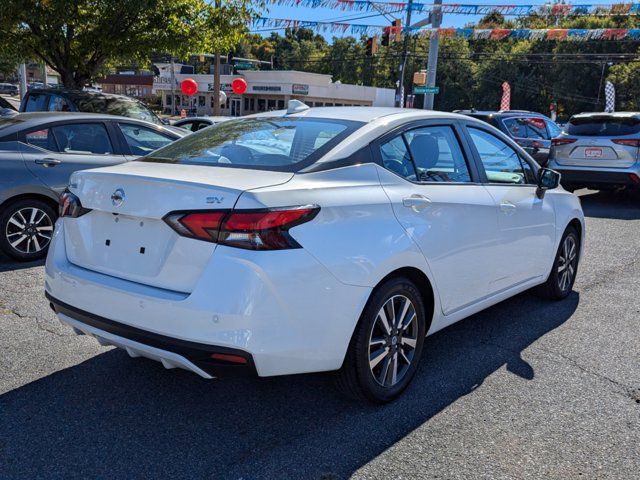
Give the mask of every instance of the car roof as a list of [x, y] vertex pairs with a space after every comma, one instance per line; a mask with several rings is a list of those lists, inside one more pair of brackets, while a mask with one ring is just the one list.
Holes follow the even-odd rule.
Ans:
[[198, 116], [194, 117], [188, 117], [179, 119], [175, 121], [176, 124], [182, 122], [199, 121], [211, 122], [215, 123], [230, 120], [237, 117], [214, 116]]
[[622, 119], [633, 118], [640, 119], [640, 112], [584, 112], [573, 115], [570, 119], [570, 121], [574, 119], [602, 118], [618, 118]]
[[301, 118], [305, 117], [323, 119], [330, 119], [363, 122], [364, 123], [370, 123], [386, 117], [395, 116], [400, 116], [410, 119], [448, 118], [453, 119], [466, 119], [467, 117], [454, 113], [426, 110], [386, 107], [377, 107], [353, 106], [351, 107], [317, 107], [309, 108], [299, 112], [288, 114], [286, 110], [280, 110], [261, 113], [249, 116], [254, 118], [267, 117], [272, 117]]
[[525, 116], [535, 116], [547, 118], [546, 115], [536, 112], [521, 110], [495, 111], [464, 110], [456, 110], [455, 112], [469, 116], [488, 117], [495, 117], [500, 116], [504, 117]]
[[[27, 128], [51, 122], [74, 120], [99, 120], [124, 121], [162, 129], [174, 133], [178, 133], [159, 125], [135, 118], [97, 113], [71, 112], [24, 112], [15, 114], [10, 117], [12, 124], [0, 129], [0, 134], [3, 136]], [[3, 119], [8, 117], [0, 117], [0, 126]]]
[[139, 100], [127, 96], [107, 93], [96, 91], [90, 91], [61, 88], [31, 88], [27, 93], [52, 94], [59, 95], [61, 94], [68, 97], [74, 101], [79, 100], [97, 97], [101, 97], [121, 100], [131, 102], [139, 102]]

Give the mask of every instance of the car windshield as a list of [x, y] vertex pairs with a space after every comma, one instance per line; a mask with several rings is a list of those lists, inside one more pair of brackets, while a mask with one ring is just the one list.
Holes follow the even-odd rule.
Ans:
[[310, 164], [349, 135], [363, 124], [359, 122], [325, 119], [303, 118], [279, 118], [249, 118], [225, 122], [199, 131], [154, 152], [139, 161], [217, 166], [262, 169], [284, 171], [296, 171]]
[[134, 100], [130, 100], [114, 97], [110, 97], [99, 95], [87, 95], [80, 98], [74, 99], [79, 111], [93, 113], [104, 113], [114, 115], [123, 116], [148, 121], [157, 124], [162, 124], [159, 118], [141, 102]]
[[634, 117], [628, 117], [624, 118], [608, 116], [600, 116], [596, 117], [591, 117], [575, 118], [571, 119], [566, 128], [567, 134], [578, 136], [622, 136], [640, 133], [640, 118]]

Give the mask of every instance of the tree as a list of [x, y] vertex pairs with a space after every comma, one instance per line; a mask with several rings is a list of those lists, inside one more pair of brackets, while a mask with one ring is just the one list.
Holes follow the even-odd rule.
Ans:
[[204, 0], [47, 0], [1, 0], [0, 5], [0, 37], [14, 45], [23, 56], [40, 60], [58, 72], [64, 85], [70, 88], [81, 88], [97, 76], [103, 68], [111, 62], [125, 62], [147, 61], [151, 52], [159, 51], [180, 55], [213, 49], [229, 49], [246, 30], [246, 19], [250, 11], [249, 0], [225, 0], [217, 9]]

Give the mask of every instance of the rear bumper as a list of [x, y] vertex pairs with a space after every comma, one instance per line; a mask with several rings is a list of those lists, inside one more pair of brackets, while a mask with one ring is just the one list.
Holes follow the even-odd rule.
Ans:
[[[81, 310], [62, 302], [45, 292], [47, 298], [60, 320], [69, 325], [78, 333], [87, 334], [97, 339], [101, 345], [113, 345], [124, 349], [133, 357], [141, 356], [161, 362], [167, 369], [180, 368], [191, 371], [205, 378], [232, 376], [257, 376], [256, 368], [251, 355], [241, 350], [203, 344], [169, 337], [130, 326]], [[244, 359], [244, 363], [231, 362], [212, 358], [214, 354], [230, 355]]]
[[335, 370], [341, 367], [353, 331], [371, 291], [370, 287], [348, 285], [339, 281], [322, 265], [304, 249], [268, 252], [257, 252], [219, 246], [208, 261], [192, 292], [184, 293], [148, 286], [79, 267], [68, 261], [65, 246], [64, 223], [58, 220], [50, 247], [45, 270], [45, 290], [61, 321], [114, 345], [125, 347], [135, 341], [139, 350], [146, 346], [177, 355], [211, 376], [217, 375], [223, 365], [213, 365], [205, 358], [213, 353], [230, 353], [247, 357], [247, 366], [261, 376], [269, 376]]
[[612, 188], [620, 186], [633, 187], [640, 187], [640, 167], [621, 169], [600, 169], [590, 168], [568, 167], [558, 164], [553, 160], [548, 166], [562, 174], [561, 182], [563, 186], [575, 186], [603, 188]]

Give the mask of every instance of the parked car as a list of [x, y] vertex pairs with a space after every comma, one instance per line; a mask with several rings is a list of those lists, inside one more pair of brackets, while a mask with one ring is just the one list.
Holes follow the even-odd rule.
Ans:
[[640, 112], [627, 112], [599, 113], [582, 113], [571, 117], [562, 135], [554, 139], [550, 157], [550, 165], [562, 173], [562, 183], [565, 188], [572, 191], [579, 188], [607, 190], [622, 188], [640, 188]]
[[18, 87], [16, 85], [9, 83], [0, 83], [0, 94], [17, 95], [19, 91]]
[[460, 110], [456, 112], [473, 117], [486, 122], [497, 128], [509, 136], [522, 147], [542, 166], [546, 166], [551, 145], [551, 139], [559, 135], [562, 130], [556, 123], [546, 116], [535, 112], [515, 110], [503, 111], [488, 111]]
[[[348, 393], [373, 402], [389, 402], [407, 387], [417, 368], [426, 335], [536, 285], [549, 298], [564, 299], [572, 289], [582, 245], [584, 219], [578, 198], [558, 187], [559, 174], [539, 167], [514, 141], [486, 123], [465, 116], [430, 111], [363, 107], [309, 108], [293, 100], [289, 109], [234, 120], [192, 134], [134, 162], [73, 174], [68, 192], [61, 197], [61, 214], [46, 264], [46, 295], [61, 320], [80, 332], [96, 337], [100, 343], [123, 347], [132, 357], [143, 356], [158, 360], [167, 368], [185, 368], [205, 378], [244, 373], [266, 376], [338, 370], [338, 385]], [[289, 148], [279, 154], [259, 147], [259, 138], [288, 140]], [[252, 133], [252, 143], [240, 143], [238, 139]]]
[[72, 90], [61, 88], [54, 88], [48, 89], [34, 88], [29, 90], [22, 100], [20, 107], [20, 112], [39, 112], [43, 111], [58, 112], [80, 112], [110, 114], [138, 119], [161, 125], [169, 123], [163, 121], [142, 102], [130, 97], [92, 91]]
[[70, 175], [77, 170], [117, 164], [131, 160], [168, 144], [184, 135], [154, 124], [129, 118], [106, 115], [75, 113], [20, 113], [13, 116], [0, 118], [0, 248], [7, 254], [19, 260], [33, 260], [44, 256], [50, 241], [54, 223], [57, 217], [58, 196], [68, 184]]
[[204, 116], [200, 117], [189, 117], [175, 121], [172, 126], [185, 129], [189, 131], [194, 132], [213, 125], [229, 120], [234, 117], [212, 116]]

